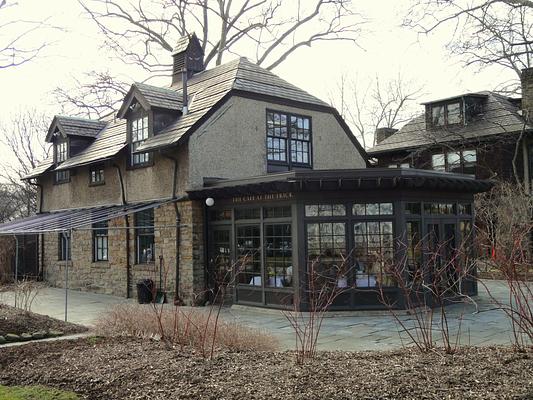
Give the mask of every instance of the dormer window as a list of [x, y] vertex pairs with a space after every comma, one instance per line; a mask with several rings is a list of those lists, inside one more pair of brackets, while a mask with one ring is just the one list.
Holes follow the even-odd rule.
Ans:
[[[57, 140], [54, 145], [55, 149], [55, 160], [56, 166], [60, 164], [65, 161], [68, 157], [69, 149], [68, 143], [68, 139], [61, 140]], [[70, 181], [70, 174], [69, 170], [61, 170], [55, 172], [54, 179], [54, 183], [57, 184], [66, 183]]]
[[62, 162], [66, 160], [68, 155], [68, 143], [65, 141], [56, 144], [56, 162], [58, 163]]
[[151, 155], [149, 152], [141, 153], [135, 153], [136, 149], [149, 137], [149, 124], [147, 115], [142, 115], [132, 119], [131, 122], [131, 145], [130, 147], [131, 151], [130, 158], [131, 166], [141, 166], [150, 164], [151, 160]]
[[436, 104], [431, 106], [431, 120], [432, 126], [436, 127], [452, 125], [463, 123], [462, 122], [461, 102], [456, 102], [441, 104]]

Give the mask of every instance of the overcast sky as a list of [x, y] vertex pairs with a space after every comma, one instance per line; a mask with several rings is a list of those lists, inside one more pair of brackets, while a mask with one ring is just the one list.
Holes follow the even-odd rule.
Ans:
[[[451, 33], [441, 29], [437, 35], [419, 38], [416, 33], [400, 26], [410, 0], [355, 0], [355, 4], [369, 20], [365, 27], [365, 32], [359, 41], [360, 48], [348, 42], [322, 42], [312, 47], [299, 50], [274, 72], [290, 82], [327, 101], [342, 75], [356, 77], [362, 83], [376, 75], [385, 80], [401, 73], [404, 79], [424, 86], [424, 94], [420, 97], [420, 102], [441, 98], [465, 92], [492, 89], [500, 83], [514, 77], [511, 73], [495, 68], [478, 72], [476, 68], [465, 68], [458, 59], [450, 58], [444, 46]], [[144, 76], [133, 76], [131, 71], [100, 48], [101, 39], [93, 22], [85, 16], [76, 0], [19, 0], [19, 6], [10, 10], [11, 17], [29, 20], [42, 20], [48, 17], [50, 23], [63, 27], [65, 31], [46, 31], [46, 37], [54, 43], [35, 61], [16, 68], [0, 70], [0, 84], [3, 94], [0, 98], [2, 113], [0, 120], [4, 120], [9, 114], [25, 108], [33, 108], [50, 113], [50, 118], [59, 110], [50, 92], [58, 86], [71, 84], [73, 78], [80, 77], [87, 71], [106, 68], [126, 76], [132, 80], [140, 80]], [[43, 34], [39, 33], [31, 40], [42, 41]]]

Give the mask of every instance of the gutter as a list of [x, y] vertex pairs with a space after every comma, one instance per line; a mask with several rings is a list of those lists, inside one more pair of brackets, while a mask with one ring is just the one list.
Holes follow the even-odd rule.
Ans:
[[[131, 298], [131, 268], [130, 245], [130, 226], [129, 222], [128, 215], [124, 215], [124, 220], [126, 228], [126, 272], [126, 298]], [[121, 205], [127, 205], [125, 194], [122, 172], [119, 165], [113, 162], [112, 166], [116, 169], [118, 174], [121, 192]]]
[[181, 217], [177, 203], [177, 189], [178, 167], [178, 158], [159, 152], [162, 156], [172, 161], [174, 165], [173, 172], [172, 195], [173, 203], [175, 211], [176, 217], [176, 233], [176, 246], [175, 250], [176, 264], [175, 286], [174, 305], [185, 305], [179, 294], [180, 280], [180, 253], [181, 231], [180, 227], [181, 223]]

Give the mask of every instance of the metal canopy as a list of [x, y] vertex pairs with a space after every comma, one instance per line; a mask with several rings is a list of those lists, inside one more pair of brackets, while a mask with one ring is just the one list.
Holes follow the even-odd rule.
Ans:
[[117, 205], [65, 210], [59, 211], [41, 213], [25, 218], [5, 223], [0, 225], [0, 235], [37, 234], [51, 232], [62, 232], [90, 227], [93, 224], [128, 215], [141, 211], [158, 207], [158, 206], [179, 200], [179, 199], [162, 200], [123, 205]]

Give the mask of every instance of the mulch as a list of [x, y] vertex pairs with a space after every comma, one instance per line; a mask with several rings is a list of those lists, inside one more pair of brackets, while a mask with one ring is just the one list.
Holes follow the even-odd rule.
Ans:
[[320, 352], [316, 358], [303, 365], [296, 365], [294, 353], [288, 352], [228, 352], [219, 354], [212, 360], [206, 360], [189, 350], [172, 349], [159, 342], [125, 338], [85, 338], [77, 340], [42, 343], [38, 342], [14, 348], [0, 349], [0, 385], [20, 385], [39, 384], [74, 391], [89, 399], [346, 399], [533, 399], [533, 353], [518, 353], [507, 347], [464, 348], [460, 353], [449, 355], [438, 352], [422, 354], [412, 349], [384, 352]]
[[86, 327], [58, 320], [50, 317], [29, 312], [0, 303], [0, 337], [9, 333], [17, 334], [38, 332], [39, 331], [60, 331], [66, 334], [73, 334], [87, 331]]

